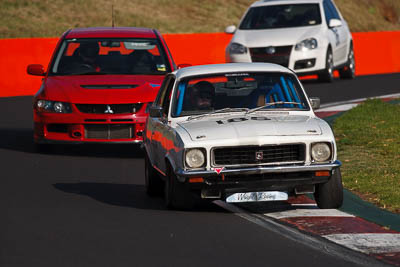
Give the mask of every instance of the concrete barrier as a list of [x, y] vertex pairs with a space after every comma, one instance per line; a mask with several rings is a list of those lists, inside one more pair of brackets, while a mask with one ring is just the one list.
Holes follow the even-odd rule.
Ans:
[[[28, 64], [40, 64], [47, 66], [59, 38], [30, 38], [28, 39], [0, 39], [0, 97], [32, 95], [39, 89], [41, 82], [41, 77], [30, 76], [26, 72], [26, 68]], [[356, 67], [356, 75], [365, 75], [400, 72], [400, 32], [366, 32], [364, 33], [353, 33]], [[232, 36], [224, 33], [197, 33], [195, 34], [164, 34], [165, 39], [177, 64], [188, 63], [195, 65], [218, 63], [225, 63], [225, 48], [229, 42]]]

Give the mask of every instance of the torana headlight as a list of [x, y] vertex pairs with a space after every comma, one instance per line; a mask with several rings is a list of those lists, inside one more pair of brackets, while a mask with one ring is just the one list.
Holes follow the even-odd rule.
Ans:
[[318, 43], [316, 39], [314, 38], [308, 38], [296, 44], [295, 49], [297, 51], [305, 51], [315, 49], [318, 47]]
[[206, 160], [205, 152], [203, 149], [195, 148], [194, 149], [190, 149], [186, 151], [185, 156], [185, 162], [187, 167], [192, 168], [200, 168], [205, 166]]
[[38, 112], [46, 112], [65, 113], [71, 113], [72, 111], [71, 105], [69, 103], [56, 101], [40, 100], [39, 99], [36, 103], [35, 108], [36, 108]]
[[247, 53], [247, 48], [244, 46], [238, 43], [232, 43], [231, 45], [230, 43], [229, 49], [229, 53], [232, 54], [243, 54]]
[[324, 162], [328, 161], [331, 157], [332, 152], [331, 151], [331, 146], [327, 143], [316, 143], [312, 144], [311, 152], [312, 158], [315, 162]]

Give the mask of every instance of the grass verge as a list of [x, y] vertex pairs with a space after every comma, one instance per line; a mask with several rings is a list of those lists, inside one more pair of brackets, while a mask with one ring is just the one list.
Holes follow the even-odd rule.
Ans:
[[[115, 26], [158, 28], [163, 33], [219, 32], [224, 31], [225, 27], [232, 24], [237, 25], [246, 9], [256, 0], [177, 0], [173, 1], [161, 0], [56, 0], [0, 0], [0, 38], [33, 37], [58, 37], [69, 28], [107, 26], [112, 26], [112, 10], [114, 10]], [[400, 0], [334, 0], [349, 25], [352, 32], [369, 31], [393, 31], [400, 30]]]
[[343, 182], [345, 187], [362, 198], [392, 212], [400, 213], [400, 110], [399, 99], [394, 104], [375, 99], [373, 100], [368, 100], [356, 107], [345, 113], [334, 121], [333, 127], [335, 134], [338, 147], [338, 157], [343, 163], [342, 169]]

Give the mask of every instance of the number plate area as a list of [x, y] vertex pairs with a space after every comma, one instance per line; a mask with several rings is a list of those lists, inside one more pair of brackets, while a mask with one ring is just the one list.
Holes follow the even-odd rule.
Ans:
[[281, 201], [288, 200], [288, 194], [284, 192], [274, 191], [267, 191], [263, 192], [256, 192], [240, 193], [236, 193], [234, 194], [229, 196], [226, 200], [226, 202], [230, 203], [251, 202], [272, 201]]

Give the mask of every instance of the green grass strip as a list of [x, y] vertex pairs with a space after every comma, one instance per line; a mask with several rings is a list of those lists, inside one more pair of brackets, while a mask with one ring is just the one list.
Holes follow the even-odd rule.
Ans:
[[343, 162], [342, 171], [343, 181], [345, 188], [356, 194], [363, 199], [391, 212], [400, 213], [400, 107], [398, 100], [391, 103], [386, 103], [377, 99], [372, 100], [368, 100], [338, 117], [333, 121], [333, 127], [338, 147], [338, 158]]

